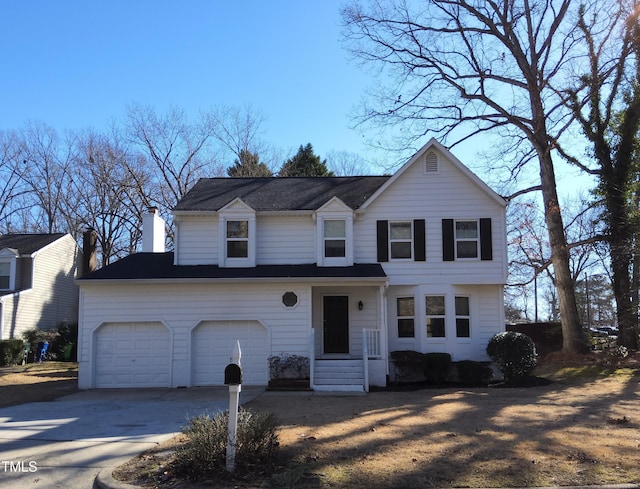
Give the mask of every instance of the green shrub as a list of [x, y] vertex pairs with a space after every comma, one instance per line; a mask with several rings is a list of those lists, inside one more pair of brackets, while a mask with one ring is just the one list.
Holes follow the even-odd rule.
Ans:
[[78, 323], [61, 322], [53, 332], [53, 337], [50, 342], [50, 354], [52, 358], [58, 361], [77, 361], [77, 351], [76, 346], [78, 335]]
[[497, 364], [501, 371], [506, 382], [511, 383], [517, 383], [527, 378], [536, 366], [536, 352], [534, 343], [529, 337], [523, 334], [515, 332], [504, 332], [495, 335], [489, 342], [487, 346], [486, 351], [490, 358]]
[[19, 339], [0, 340], [0, 366], [7, 366], [16, 365], [22, 361], [24, 348], [24, 342]]
[[[182, 429], [188, 439], [186, 444], [177, 449], [175, 465], [176, 471], [184, 474], [192, 480], [202, 480], [225, 471], [229, 416], [226, 412], [214, 416], [204, 415], [189, 419], [189, 425]], [[278, 451], [279, 443], [276, 430], [277, 424], [274, 416], [270, 413], [256, 413], [240, 408], [238, 415], [237, 437], [236, 448], [236, 465], [238, 470], [246, 469], [251, 466], [260, 465], [264, 467], [272, 464]]]
[[449, 375], [452, 360], [450, 353], [424, 353], [422, 364], [424, 374], [428, 382], [436, 384], [440, 384], [444, 383]]
[[465, 360], [454, 363], [457, 369], [458, 381], [463, 384], [472, 386], [485, 385], [489, 383], [493, 376], [493, 373], [489, 365], [485, 363], [469, 360]]
[[309, 358], [304, 356], [281, 353], [283, 354], [269, 356], [268, 359], [270, 374], [270, 379], [309, 379], [310, 375], [310, 365]]

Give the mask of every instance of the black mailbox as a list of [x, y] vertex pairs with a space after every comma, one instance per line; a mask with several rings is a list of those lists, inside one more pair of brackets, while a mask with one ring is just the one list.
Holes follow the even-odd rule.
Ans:
[[225, 368], [224, 377], [224, 381], [225, 385], [240, 385], [242, 382], [242, 371], [240, 366], [236, 364], [232, 363]]

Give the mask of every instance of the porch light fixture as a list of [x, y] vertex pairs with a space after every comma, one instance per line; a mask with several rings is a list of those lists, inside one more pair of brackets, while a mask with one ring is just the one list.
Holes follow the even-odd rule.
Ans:
[[364, 306], [363, 302], [361, 301], [359, 301], [358, 304], [358, 310], [362, 311]]

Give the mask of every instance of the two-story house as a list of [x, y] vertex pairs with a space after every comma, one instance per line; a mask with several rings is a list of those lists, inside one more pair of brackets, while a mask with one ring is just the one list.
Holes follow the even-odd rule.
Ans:
[[63, 321], [72, 322], [77, 321], [78, 309], [78, 288], [75, 283], [81, 251], [70, 234], [0, 234], [0, 339], [21, 338], [23, 332], [34, 328], [45, 329], [53, 328]]
[[213, 178], [200, 180], [174, 208], [175, 250], [164, 253], [164, 223], [154, 210], [143, 219], [144, 250], [81, 278], [79, 388], [223, 385], [223, 373], [237, 340], [241, 343], [244, 384], [265, 385], [269, 382], [268, 356], [285, 354], [309, 357], [311, 366], [311, 386], [315, 389], [367, 389], [369, 385], [385, 385], [390, 371], [389, 351], [449, 352], [455, 360], [486, 360], [485, 347], [492, 335], [504, 330], [503, 286], [507, 277], [505, 202], [436, 140], [431, 140], [392, 176], [289, 178]]

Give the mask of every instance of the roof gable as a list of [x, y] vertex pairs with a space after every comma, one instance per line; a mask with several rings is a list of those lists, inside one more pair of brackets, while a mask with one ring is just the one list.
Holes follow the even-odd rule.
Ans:
[[174, 209], [174, 213], [197, 211], [218, 212], [236, 199], [241, 199], [243, 203], [257, 211], [314, 211], [320, 208], [335, 196], [351, 209], [357, 209], [388, 180], [389, 176], [355, 176], [353, 177], [277, 177], [255, 178], [211, 178], [201, 179], [178, 203]]
[[[492, 200], [505, 208], [507, 204], [504, 198], [499, 195], [458, 159], [445, 147], [433, 138], [419, 150], [395, 173], [361, 206], [360, 210], [364, 210], [374, 201], [404, 173], [412, 166], [424, 161], [423, 156], [433, 149], [444, 155], [447, 161], [451, 164]], [[435, 168], [432, 172], [437, 173], [440, 168]]]
[[59, 239], [66, 235], [62, 233], [55, 233], [53, 234], [14, 234], [0, 235], [0, 250], [7, 248], [17, 250], [18, 255], [30, 255]]

